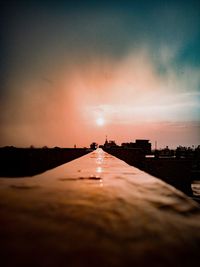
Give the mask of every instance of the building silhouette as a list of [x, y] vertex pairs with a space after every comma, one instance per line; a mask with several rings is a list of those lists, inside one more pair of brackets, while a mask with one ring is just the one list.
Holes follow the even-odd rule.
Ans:
[[151, 152], [151, 142], [150, 144], [149, 140], [143, 139], [136, 139], [136, 141], [134, 142], [127, 143], [123, 143], [122, 142], [121, 147], [125, 148], [129, 148], [140, 149], [146, 154], [150, 154]]

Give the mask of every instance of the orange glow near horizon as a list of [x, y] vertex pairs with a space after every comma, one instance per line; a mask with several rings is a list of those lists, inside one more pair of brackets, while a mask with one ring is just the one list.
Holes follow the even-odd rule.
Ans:
[[3, 130], [2, 144], [21, 146], [56, 146], [73, 147], [75, 143], [77, 147], [87, 146], [94, 141], [100, 144], [104, 143], [106, 134], [118, 143], [129, 141], [133, 141], [138, 138], [150, 139], [153, 144], [156, 140], [160, 146], [175, 146], [179, 144], [188, 145], [198, 143], [198, 127], [193, 112], [198, 104], [199, 93], [194, 91], [187, 92], [188, 84], [192, 85], [196, 77], [191, 75], [191, 79], [181, 80], [170, 72], [167, 78], [158, 75], [148, 53], [142, 50], [135, 54], [130, 54], [119, 61], [114, 61], [103, 58], [93, 58], [85, 64], [81, 63], [71, 67], [63, 66], [56, 71], [49, 71], [50, 80], [28, 80], [22, 84], [13, 83], [14, 87], [20, 86], [20, 90], [6, 101], [7, 116], [5, 120], [6, 124]]
[[[176, 0], [171, 4], [167, 5], [162, 1], [156, 1], [147, 5], [145, 1], [132, 1], [128, 4], [113, 4], [111, 0], [104, 3], [96, 1], [92, 4], [85, 1], [60, 1], [64, 4], [28, 4], [24, 3], [20, 4], [3, 4], [3, 47], [2, 60], [0, 98], [0, 146], [39, 147], [47, 146], [72, 147], [87, 147], [93, 142], [100, 144], [105, 143], [105, 135], [118, 144], [144, 138], [157, 143], [162, 147], [199, 145], [200, 141], [200, 92], [199, 27], [200, 17], [198, 11], [200, 5], [193, 4], [193, 0], [180, 6]], [[70, 2], [79, 2], [74, 4]]]

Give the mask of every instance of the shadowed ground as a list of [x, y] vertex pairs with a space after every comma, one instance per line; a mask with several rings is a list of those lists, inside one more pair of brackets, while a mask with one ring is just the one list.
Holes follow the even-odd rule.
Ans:
[[80, 157], [90, 152], [85, 148], [58, 148], [60, 147], [50, 148], [45, 147], [43, 148], [21, 148], [9, 147], [5, 147], [0, 149], [0, 163], [1, 161], [0, 170], [0, 177], [20, 177], [31, 176], [39, 174], [45, 171], [56, 167], [63, 164]]
[[196, 266], [199, 261], [200, 233], [200, 213], [198, 205], [179, 191], [163, 182], [98, 149], [90, 154], [39, 175], [29, 178], [0, 179], [0, 212], [1, 260], [5, 266], [150, 266]]
[[140, 169], [158, 178], [180, 190], [189, 196], [192, 196], [193, 194], [191, 186], [193, 180], [195, 180], [192, 173], [195, 165], [200, 161], [199, 157], [189, 158], [172, 158], [174, 157], [168, 158], [146, 158], [145, 153], [140, 150], [141, 149], [113, 148], [104, 150], [108, 153], [124, 161], [130, 165]]

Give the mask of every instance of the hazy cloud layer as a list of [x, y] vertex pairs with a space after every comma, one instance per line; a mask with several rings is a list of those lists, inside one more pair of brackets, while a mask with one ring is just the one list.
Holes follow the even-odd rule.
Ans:
[[[3, 75], [0, 96], [0, 145], [14, 145], [25, 146], [30, 145], [71, 146], [75, 143], [82, 146], [86, 145], [95, 138], [98, 142], [102, 142], [106, 134], [120, 141], [142, 137], [159, 140], [162, 145], [170, 143], [174, 145], [179, 143], [178, 134], [182, 135], [180, 142], [190, 145], [199, 143], [200, 93], [200, 62], [199, 58], [200, 50], [200, 10], [197, 0], [187, 3], [176, 1], [153, 1], [145, 5], [142, 0], [134, 3], [117, 2], [107, 5], [96, 2], [92, 4], [88, 1], [86, 5], [78, 4], [52, 4], [48, 6], [37, 4], [5, 5], [3, 17], [4, 27], [3, 35], [4, 45], [3, 63], [1, 67]], [[99, 117], [104, 117], [106, 124], [100, 130], [94, 121]]]

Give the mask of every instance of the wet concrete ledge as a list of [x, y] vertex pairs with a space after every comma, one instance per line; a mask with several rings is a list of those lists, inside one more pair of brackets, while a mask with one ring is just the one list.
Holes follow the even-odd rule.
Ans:
[[187, 158], [189, 159], [165, 158], [145, 158], [145, 154], [141, 151], [136, 149], [120, 148], [111, 148], [109, 149], [105, 149], [105, 151], [133, 166], [134, 166], [154, 176], [175, 187], [183, 192], [189, 196], [193, 195], [191, 184], [193, 179], [192, 176], [192, 172], [193, 166], [198, 159], [193, 159]]
[[195, 266], [199, 263], [200, 229], [200, 213], [198, 205], [178, 190], [158, 179], [98, 149], [91, 153], [47, 172], [30, 178], [0, 178], [0, 242], [1, 260], [4, 266], [146, 266]]

